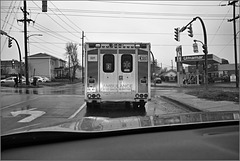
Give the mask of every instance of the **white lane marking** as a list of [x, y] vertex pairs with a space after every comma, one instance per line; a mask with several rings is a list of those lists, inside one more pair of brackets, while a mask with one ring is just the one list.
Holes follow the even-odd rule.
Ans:
[[86, 101], [75, 113], [68, 118], [69, 119], [71, 119], [77, 115], [84, 107], [85, 105], [86, 107]]
[[40, 96], [38, 97], [34, 97], [36, 98], [29, 99], [25, 101], [20, 102], [6, 106], [5, 106], [2, 108], [0, 109], [2, 110], [16, 105], [24, 103], [29, 101], [34, 100], [40, 97], [42, 96]]
[[25, 118], [19, 121], [17, 121], [22, 123], [29, 122], [30, 122], [41, 116], [47, 112], [41, 111], [32, 111], [36, 109], [37, 108], [33, 108], [28, 110], [23, 110], [11, 112], [11, 114], [15, 117], [19, 115], [24, 114], [31, 115], [29, 116], [28, 116]]

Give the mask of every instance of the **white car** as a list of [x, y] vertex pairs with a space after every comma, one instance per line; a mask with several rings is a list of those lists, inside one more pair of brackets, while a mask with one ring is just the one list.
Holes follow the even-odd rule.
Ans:
[[42, 78], [47, 82], [50, 82], [50, 79], [47, 77], [43, 76]]
[[28, 79], [30, 80], [28, 81], [33, 82], [33, 79], [34, 77], [37, 78], [37, 82], [46, 82], [46, 81], [43, 77], [39, 76], [34, 76]]
[[[9, 77], [1, 80], [1, 83], [15, 83], [14, 79], [17, 77], [13, 76], [11, 77]], [[26, 79], [23, 75], [22, 77], [22, 81], [23, 83], [26, 82]]]
[[2, 79], [1, 82], [2, 83], [14, 83], [14, 81], [15, 77], [7, 77], [9, 78]]

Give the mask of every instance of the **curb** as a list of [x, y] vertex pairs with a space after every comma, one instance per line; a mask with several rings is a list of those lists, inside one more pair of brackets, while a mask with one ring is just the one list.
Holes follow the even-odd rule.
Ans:
[[163, 96], [159, 96], [161, 97], [175, 103], [185, 107], [187, 109], [191, 111], [192, 112], [201, 112], [203, 111], [199, 109], [189, 105], [189, 104], [184, 103], [182, 102], [169, 97]]

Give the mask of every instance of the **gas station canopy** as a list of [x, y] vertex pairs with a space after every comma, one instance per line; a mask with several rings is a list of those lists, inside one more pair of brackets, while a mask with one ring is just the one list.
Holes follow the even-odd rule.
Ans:
[[[179, 61], [176, 60], [178, 60], [176, 56], [175, 58], [175, 62], [179, 62], [184, 64], [195, 65], [196, 65], [196, 63], [197, 61], [199, 65], [204, 64], [205, 59], [205, 55], [187, 55], [189, 56], [185, 56], [179, 57]], [[218, 57], [213, 54], [209, 54], [207, 55], [208, 63], [209, 64], [213, 64], [217, 63], [220, 64], [222, 63], [222, 59]]]

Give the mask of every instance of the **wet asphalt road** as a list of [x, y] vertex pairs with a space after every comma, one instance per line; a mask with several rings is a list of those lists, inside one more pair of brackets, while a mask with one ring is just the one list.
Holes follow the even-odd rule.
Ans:
[[78, 119], [84, 117], [92, 116], [103, 117], [115, 118], [135, 116], [156, 115], [166, 114], [171, 113], [176, 113], [187, 112], [187, 111], [179, 108], [164, 100], [158, 96], [158, 92], [161, 92], [161, 90], [174, 90], [174, 89], [152, 88], [152, 100], [148, 102], [145, 106], [146, 111], [138, 111], [131, 109], [133, 108], [127, 109], [122, 104], [114, 105], [104, 105], [102, 109], [99, 111], [88, 113], [86, 111], [86, 107], [84, 101], [84, 95], [83, 88], [81, 84], [74, 84], [60, 87], [50, 87], [29, 89], [11, 88], [1, 88], [1, 135], [5, 134], [33, 128], [36, 128], [52, 126], [68, 121], [72, 119]]

